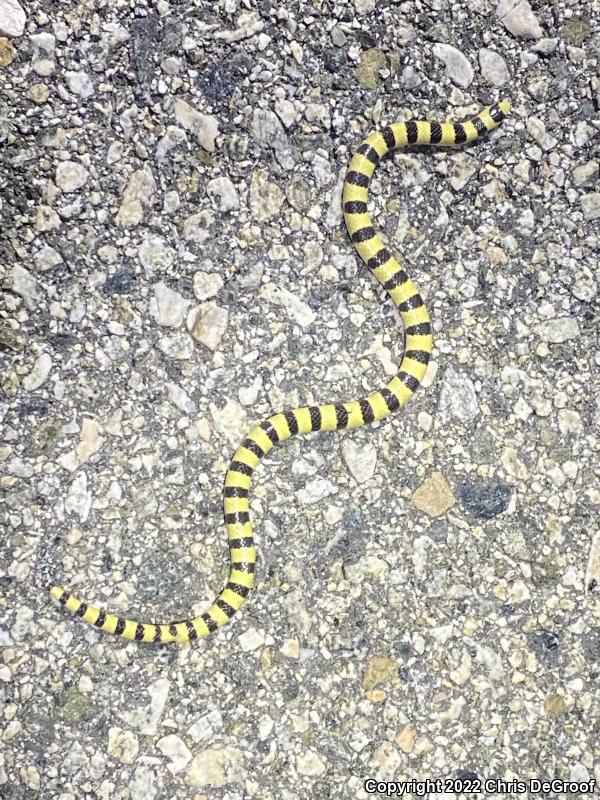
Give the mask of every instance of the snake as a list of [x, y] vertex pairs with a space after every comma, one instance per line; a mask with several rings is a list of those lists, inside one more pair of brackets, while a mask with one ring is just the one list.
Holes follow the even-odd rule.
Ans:
[[424, 120], [399, 121], [370, 133], [355, 152], [348, 166], [343, 185], [342, 200], [345, 224], [354, 247], [367, 268], [387, 293], [398, 310], [404, 327], [404, 353], [397, 372], [384, 387], [358, 400], [300, 407], [274, 414], [251, 429], [233, 455], [224, 480], [224, 519], [228, 536], [230, 567], [226, 583], [217, 597], [206, 611], [195, 617], [168, 623], [145, 622], [123, 618], [79, 599], [66, 589], [55, 585], [48, 586], [52, 598], [62, 607], [99, 630], [131, 640], [154, 643], [187, 643], [207, 636], [228, 623], [244, 604], [254, 584], [257, 553], [250, 515], [249, 496], [253, 471], [274, 446], [294, 436], [311, 432], [355, 429], [386, 418], [405, 404], [412, 396], [423, 380], [432, 351], [433, 342], [430, 318], [419, 289], [373, 227], [368, 205], [370, 180], [378, 164], [391, 150], [412, 145], [454, 146], [474, 142], [499, 126], [511, 108], [509, 101], [503, 100], [486, 108], [465, 122], [439, 122]]

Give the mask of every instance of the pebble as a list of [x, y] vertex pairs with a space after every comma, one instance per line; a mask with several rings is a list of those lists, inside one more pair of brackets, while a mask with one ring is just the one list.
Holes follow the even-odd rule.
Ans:
[[311, 505], [319, 502], [327, 497], [337, 493], [337, 488], [332, 482], [327, 479], [321, 478], [317, 478], [305, 484], [305, 487], [297, 492], [298, 502], [302, 505]]
[[351, 474], [358, 483], [363, 483], [371, 479], [374, 475], [377, 462], [377, 449], [371, 444], [360, 444], [352, 439], [348, 439], [343, 442], [341, 450], [343, 459]]
[[81, 522], [85, 522], [87, 520], [92, 503], [92, 494], [88, 487], [88, 482], [86, 473], [82, 470], [75, 478], [70, 487], [64, 504], [66, 514], [77, 514]]
[[238, 209], [240, 204], [238, 193], [232, 181], [227, 177], [221, 176], [210, 180], [206, 186], [207, 195], [212, 199], [215, 206], [222, 212]]
[[79, 162], [69, 161], [64, 161], [59, 163], [57, 168], [55, 181], [57, 186], [64, 192], [70, 193], [76, 191], [81, 188], [87, 183], [88, 177], [88, 172]]
[[295, 163], [291, 151], [287, 135], [279, 118], [274, 112], [268, 109], [264, 109], [256, 108], [253, 113], [251, 125], [251, 133], [256, 142], [263, 147], [273, 149], [277, 161], [286, 169], [292, 169]]
[[139, 742], [136, 736], [131, 731], [127, 731], [115, 726], [108, 729], [108, 754], [123, 764], [133, 764], [135, 761], [139, 752]]
[[52, 359], [48, 353], [42, 353], [36, 360], [30, 373], [24, 378], [22, 383], [23, 387], [26, 391], [34, 391], [44, 384], [50, 374], [52, 367]]
[[592, 160], [584, 164], [577, 166], [573, 171], [573, 180], [575, 185], [578, 186], [584, 185], [597, 179], [599, 174], [599, 161]]
[[308, 750], [296, 758], [296, 768], [299, 774], [314, 777], [321, 775], [326, 771], [327, 766], [317, 753], [311, 750]]
[[169, 269], [174, 262], [175, 255], [173, 249], [167, 245], [166, 241], [160, 236], [153, 234], [146, 234], [141, 244], [138, 249], [138, 258], [148, 277], [152, 277], [156, 271], [164, 271]]
[[169, 759], [167, 767], [171, 773], [181, 772], [189, 763], [192, 759], [192, 754], [181, 738], [175, 734], [168, 734], [157, 741], [157, 748]]
[[241, 41], [250, 37], [262, 31], [264, 23], [259, 14], [255, 11], [244, 11], [239, 16], [237, 22], [237, 27], [233, 30], [215, 32], [215, 38], [220, 39], [228, 43], [233, 43]]
[[465, 152], [461, 152], [452, 157], [452, 168], [449, 180], [452, 187], [456, 192], [462, 190], [476, 173], [479, 167], [479, 161]]
[[191, 359], [194, 354], [194, 347], [192, 339], [188, 335], [183, 332], [178, 332], [169, 336], [163, 336], [159, 339], [158, 346], [161, 352], [170, 358], [174, 359], [187, 360]]
[[526, 38], [540, 39], [543, 35], [543, 31], [536, 16], [535, 15], [528, 0], [500, 0], [496, 7], [496, 16], [499, 20], [514, 36]]
[[585, 220], [593, 220], [600, 217], [600, 192], [593, 192], [583, 195], [581, 198], [581, 206]]
[[34, 254], [34, 262], [37, 270], [42, 271], [50, 270], [54, 267], [63, 263], [63, 259], [59, 252], [49, 245], [44, 245]]
[[214, 213], [208, 209], [204, 209], [187, 217], [182, 227], [182, 231], [183, 237], [186, 241], [190, 241], [202, 244], [210, 238], [210, 227], [214, 219]]
[[156, 186], [150, 166], [146, 164], [143, 168], [133, 173], [124, 192], [120, 208], [116, 216], [116, 221], [120, 226], [128, 228], [138, 226], [144, 217], [144, 207], [152, 203], [156, 190]]
[[241, 770], [240, 759], [240, 752], [237, 748], [229, 747], [215, 748], [205, 749], [195, 757], [189, 767], [187, 774], [188, 782], [194, 786], [207, 786], [216, 788], [224, 786], [230, 783], [239, 781], [243, 774]]
[[508, 475], [519, 480], [526, 480], [529, 475], [529, 471], [527, 467], [519, 457], [517, 450], [513, 447], [509, 446], [505, 446], [502, 451], [500, 459], [500, 463]]
[[222, 435], [231, 446], [237, 446], [248, 431], [249, 427], [248, 419], [244, 409], [237, 400], [230, 398], [223, 407], [218, 406], [213, 403], [209, 404], [210, 413], [215, 430]]
[[196, 272], [193, 278], [194, 296], [200, 301], [204, 301], [216, 296], [224, 284], [222, 278], [218, 273], [206, 272]]
[[263, 647], [265, 643], [265, 637], [263, 632], [257, 630], [256, 628], [250, 627], [239, 636], [238, 639], [241, 649], [245, 652], [249, 652]]
[[178, 408], [186, 414], [195, 414], [197, 411], [197, 405], [184, 389], [173, 383], [167, 383], [167, 395], [169, 400]]
[[27, 308], [34, 310], [40, 300], [40, 296], [36, 279], [23, 267], [16, 263], [11, 269], [4, 284], [6, 288], [22, 298]]
[[497, 52], [488, 48], [481, 48], [479, 51], [479, 62], [482, 76], [490, 83], [495, 86], [502, 86], [509, 82], [510, 78], [510, 74], [506, 63], [503, 57]]
[[551, 150], [555, 148], [558, 142], [556, 138], [550, 135], [546, 130], [544, 122], [540, 119], [534, 116], [527, 116], [526, 123], [527, 131], [541, 148], [545, 151]]
[[558, 410], [558, 422], [559, 430], [564, 434], [582, 434], [584, 431], [583, 423], [580, 415], [576, 410], [565, 408]]
[[27, 19], [24, 11], [20, 4], [17, 0], [0, 0], [0, 33], [5, 36], [15, 38], [23, 35]]
[[187, 319], [187, 328], [193, 338], [213, 352], [217, 350], [227, 329], [229, 315], [227, 309], [219, 306], [213, 300], [190, 309]]
[[440, 412], [442, 420], [445, 425], [452, 420], [463, 423], [467, 423], [477, 418], [481, 414], [473, 382], [467, 375], [450, 366], [444, 374], [440, 394]]
[[16, 50], [11, 40], [5, 37], [0, 37], [0, 68], [3, 68], [11, 64], [16, 55]]
[[95, 87], [89, 75], [83, 71], [66, 71], [64, 75], [69, 90], [78, 96], [86, 100], [95, 94]]
[[472, 83], [474, 76], [474, 71], [469, 61], [463, 53], [451, 45], [442, 43], [436, 43], [433, 47], [433, 54], [445, 64], [447, 75], [455, 84], [463, 88], [467, 87]]
[[178, 327], [182, 324], [191, 303], [191, 301], [184, 298], [178, 293], [170, 288], [162, 281], [154, 285], [154, 295], [153, 299], [150, 303], [150, 314], [154, 318], [158, 325], [165, 327]]
[[429, 516], [434, 518], [442, 515], [455, 505], [455, 498], [451, 488], [442, 473], [435, 471], [416, 489], [412, 496], [412, 500], [414, 505]]
[[310, 306], [300, 299], [297, 294], [293, 293], [288, 290], [273, 283], [268, 283], [263, 285], [260, 291], [260, 297], [269, 302], [282, 306], [286, 312], [301, 328], [305, 329], [314, 323], [316, 317]]
[[199, 112], [180, 97], [175, 100], [174, 108], [176, 121], [186, 130], [193, 134], [200, 145], [203, 149], [210, 153], [214, 152], [215, 148], [215, 141], [218, 134], [218, 121], [215, 117]]
[[359, 66], [355, 69], [354, 74], [360, 85], [367, 89], [375, 89], [383, 82], [379, 72], [387, 68], [387, 59], [383, 51], [376, 48], [372, 48], [362, 52]]
[[570, 317], [566, 316], [547, 320], [537, 325], [535, 330], [543, 341], [551, 343], [562, 343], [580, 337], [579, 323], [576, 317]]
[[497, 516], [508, 509], [512, 496], [512, 489], [508, 484], [498, 479], [486, 480], [467, 480], [459, 486], [457, 493], [459, 498], [467, 509], [476, 517], [487, 520]]

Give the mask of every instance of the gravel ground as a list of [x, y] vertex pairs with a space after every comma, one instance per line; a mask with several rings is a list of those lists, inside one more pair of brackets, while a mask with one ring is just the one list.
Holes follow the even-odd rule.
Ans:
[[[600, 610], [598, 304], [600, 27], [594, 2], [384, 0], [167, 2], [0, 0], [1, 174], [0, 308], [3, 530], [0, 553], [0, 794], [7, 800], [112, 800], [365, 798], [364, 779], [489, 778], [600, 780]], [[307, 436], [275, 450], [258, 470], [252, 502], [260, 550], [257, 588], [230, 626], [189, 648], [141, 646], [101, 634], [53, 607], [43, 587], [51, 579], [123, 614], [166, 620], [205, 610], [228, 572], [221, 512], [223, 475], [233, 450], [251, 424], [284, 407], [358, 397], [392, 375], [403, 351], [397, 313], [355, 256], [342, 224], [340, 182], [352, 151], [372, 128], [410, 116], [461, 119], [505, 95], [514, 103], [511, 118], [484, 142], [463, 150], [400, 152], [380, 166], [373, 181], [373, 211], [378, 225], [418, 281], [433, 317], [436, 349], [425, 387], [394, 420], [361, 431]]]

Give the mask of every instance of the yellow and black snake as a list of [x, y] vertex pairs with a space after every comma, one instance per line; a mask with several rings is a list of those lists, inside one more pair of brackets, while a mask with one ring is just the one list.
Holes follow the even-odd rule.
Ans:
[[405, 332], [405, 352], [397, 374], [384, 387], [359, 400], [299, 408], [275, 414], [252, 429], [236, 450], [225, 477], [224, 498], [224, 517], [228, 532], [230, 555], [230, 570], [226, 585], [207, 611], [194, 618], [166, 624], [148, 623], [125, 619], [79, 600], [68, 591], [57, 586], [50, 587], [51, 596], [68, 610], [102, 631], [137, 641], [160, 643], [184, 643], [207, 636], [213, 631], [226, 624], [243, 605], [254, 583], [256, 552], [249, 512], [249, 493], [253, 470], [274, 445], [300, 433], [356, 428], [384, 418], [404, 405], [416, 390], [424, 376], [432, 349], [432, 336], [429, 315], [417, 287], [375, 231], [367, 207], [369, 182], [377, 164], [391, 150], [408, 145], [429, 145], [452, 146], [474, 141], [498, 126], [510, 110], [510, 102], [502, 101], [482, 111], [470, 120], [461, 123], [418, 121], [397, 122], [369, 135], [355, 153], [349, 165], [343, 188], [343, 208], [347, 229], [361, 259], [390, 296], [400, 312]]

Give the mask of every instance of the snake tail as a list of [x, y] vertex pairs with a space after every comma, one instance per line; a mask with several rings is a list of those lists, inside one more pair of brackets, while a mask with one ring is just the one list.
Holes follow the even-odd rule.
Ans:
[[100, 630], [135, 641], [161, 643], [185, 643], [205, 637], [227, 623], [244, 604], [255, 580], [256, 549], [250, 517], [249, 494], [253, 472], [263, 457], [277, 444], [293, 436], [310, 432], [358, 428], [374, 421], [383, 420], [406, 403], [422, 382], [432, 350], [432, 334], [429, 316], [418, 288], [375, 230], [367, 206], [370, 179], [380, 160], [391, 150], [410, 145], [453, 146], [475, 141], [497, 127], [510, 111], [510, 103], [502, 100], [462, 123], [415, 120], [397, 122], [370, 134], [358, 148], [350, 162], [343, 187], [343, 208], [346, 226], [356, 250], [368, 269], [387, 292], [400, 312], [405, 334], [405, 349], [397, 374], [382, 388], [359, 400], [299, 408], [276, 414], [252, 428], [234, 454], [225, 477], [224, 494], [224, 519], [228, 535], [230, 558], [230, 570], [225, 586], [209, 608], [197, 617], [164, 624], [127, 619], [96, 607], [77, 598], [65, 588], [50, 586], [50, 596], [71, 613]]

